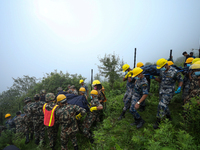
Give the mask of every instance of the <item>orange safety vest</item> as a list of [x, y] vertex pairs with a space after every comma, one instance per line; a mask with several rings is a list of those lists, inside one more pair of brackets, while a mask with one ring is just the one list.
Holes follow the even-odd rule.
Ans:
[[56, 108], [59, 106], [57, 105], [55, 105], [51, 111], [46, 110], [46, 108], [45, 108], [47, 103], [45, 103], [43, 107], [44, 119], [44, 125], [49, 126], [50, 126], [50, 127], [54, 125], [55, 119], [54, 113]]

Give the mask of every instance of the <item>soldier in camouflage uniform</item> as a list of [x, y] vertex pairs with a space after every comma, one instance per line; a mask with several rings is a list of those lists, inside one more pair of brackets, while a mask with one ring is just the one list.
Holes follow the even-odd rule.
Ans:
[[92, 97], [91, 104], [90, 112], [87, 115], [83, 123], [83, 132], [84, 136], [85, 136], [90, 139], [90, 142], [93, 143], [94, 141], [94, 139], [92, 137], [92, 131], [91, 133], [90, 129], [93, 123], [97, 118], [99, 115], [99, 110], [102, 110], [103, 108], [102, 104], [99, 102], [98, 97], [98, 92], [96, 90], [92, 90], [90, 93]]
[[33, 138], [33, 134], [34, 130], [33, 123], [33, 119], [31, 115], [31, 111], [30, 108], [33, 103], [32, 101], [31, 103], [31, 98], [27, 97], [24, 99], [24, 103], [26, 104], [23, 108], [23, 110], [25, 114], [24, 118], [25, 126], [26, 139], [25, 144], [29, 143], [29, 133], [31, 133], [31, 141]]
[[[56, 144], [58, 130], [59, 126], [58, 121], [55, 115], [54, 115], [55, 119], [54, 125], [52, 127], [46, 126], [47, 130], [47, 134], [50, 142], [49, 143], [49, 144], [52, 149], [53, 150]], [[45, 107], [46, 110], [51, 111], [56, 105], [56, 103], [54, 103], [55, 97], [56, 96], [52, 93], [47, 93], [45, 97], [46, 97], [46, 101], [47, 103]], [[55, 114], [56, 114], [56, 112], [58, 109], [58, 107], [56, 107], [54, 113]]]
[[142, 118], [137, 111], [137, 110], [140, 106], [141, 103], [147, 98], [148, 94], [148, 82], [146, 78], [145, 77], [142, 72], [143, 72], [143, 69], [142, 69], [138, 67], [137, 67], [133, 69], [133, 75], [132, 77], [136, 79], [135, 84], [135, 85], [132, 98], [130, 109], [130, 112], [133, 116], [135, 120], [135, 122], [130, 125], [136, 125], [137, 129], [141, 128], [145, 122]]
[[[92, 85], [94, 88], [94, 90], [97, 90], [98, 94], [98, 96], [97, 97], [100, 103], [103, 107], [104, 108], [105, 108], [107, 99], [106, 98], [104, 92], [105, 90], [101, 84], [99, 80], [94, 80], [92, 84]], [[103, 109], [101, 109], [98, 114], [98, 116], [96, 120], [96, 122], [98, 122], [103, 121], [104, 113]]]
[[78, 94], [77, 90], [76, 90], [74, 85], [73, 84], [70, 88], [72, 92], [70, 93], [77, 95], [78, 95]]
[[119, 118], [117, 119], [120, 120], [125, 117], [125, 114], [126, 112], [130, 107], [132, 95], [133, 94], [134, 82], [135, 80], [131, 78], [132, 74], [130, 67], [128, 64], [124, 64], [126, 65], [123, 65], [122, 70], [123, 68], [123, 72], [125, 72], [125, 78], [124, 76], [123, 81], [127, 81], [126, 88], [127, 89], [123, 99], [124, 105], [123, 110]]
[[[59, 109], [56, 112], [56, 118], [57, 118], [59, 123], [61, 126], [61, 150], [66, 150], [67, 148], [67, 144], [70, 137], [75, 150], [79, 150], [78, 149], [76, 134], [77, 130], [78, 132], [78, 127], [76, 119], [80, 118], [80, 117], [85, 115], [86, 111], [85, 109], [80, 107], [76, 105], [67, 104], [67, 97], [63, 94], [61, 94], [57, 96], [57, 104], [59, 105]], [[77, 115], [75, 114], [80, 113]]]
[[34, 134], [35, 132], [35, 144], [38, 145], [41, 140], [44, 145], [45, 143], [45, 139], [44, 141], [45, 135], [45, 128], [44, 121], [43, 106], [45, 103], [44, 101], [40, 101], [40, 95], [38, 94], [37, 93], [34, 97], [35, 102], [32, 104], [30, 110], [31, 108], [31, 116], [33, 116]]
[[191, 76], [191, 80], [189, 92], [190, 92], [188, 96], [185, 98], [184, 102], [185, 104], [191, 101], [189, 100], [194, 97], [196, 97], [199, 102], [200, 98], [199, 100], [200, 92], [200, 61], [195, 63], [191, 66], [192, 71], [191, 74], [190, 78]]
[[[179, 72], [174, 68], [170, 66], [167, 64], [167, 60], [163, 58], [162, 58], [157, 61], [157, 69], [160, 69], [160, 74], [159, 78], [156, 78], [154, 79], [160, 83], [160, 88], [159, 92], [160, 96], [158, 108], [157, 113], [157, 120], [153, 127], [155, 128], [153, 129], [157, 129], [162, 118], [166, 117], [167, 118], [171, 121], [171, 117], [170, 113], [169, 108], [168, 106], [175, 92], [177, 94], [181, 92], [181, 87], [183, 83], [183, 81], [180, 72]], [[177, 80], [179, 83], [177, 91], [175, 91], [175, 84]]]
[[21, 134], [18, 136], [22, 137], [24, 135], [24, 131], [25, 127], [24, 117], [21, 116], [21, 112], [20, 111], [16, 113], [17, 116], [14, 120], [16, 127], [16, 133]]
[[184, 103], [184, 99], [189, 95], [190, 83], [189, 75], [191, 70], [189, 70], [189, 66], [190, 67], [192, 62], [194, 58], [191, 57], [187, 59], [185, 63], [186, 64], [185, 68], [187, 68], [185, 69], [189, 71], [185, 72], [187, 71], [182, 72], [184, 75], [183, 83], [182, 90], [183, 91], [182, 94], [182, 99]]

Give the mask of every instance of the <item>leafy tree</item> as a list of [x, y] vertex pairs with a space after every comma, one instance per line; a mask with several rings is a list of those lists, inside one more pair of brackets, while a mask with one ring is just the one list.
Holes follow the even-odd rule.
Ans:
[[119, 79], [121, 75], [122, 68], [123, 62], [124, 64], [123, 60], [120, 60], [119, 56], [118, 56], [114, 54], [105, 54], [104, 58], [99, 58], [100, 63], [102, 64], [98, 66], [98, 67], [100, 74], [101, 75], [108, 79], [109, 84], [113, 90], [113, 88], [114, 82]]

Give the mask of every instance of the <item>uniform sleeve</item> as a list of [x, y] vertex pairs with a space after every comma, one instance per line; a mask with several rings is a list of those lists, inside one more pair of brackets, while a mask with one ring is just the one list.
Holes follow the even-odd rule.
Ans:
[[143, 95], [147, 94], [148, 96], [148, 85], [149, 84], [145, 83], [141, 85], [142, 87], [142, 91]]
[[83, 116], [86, 114], [86, 110], [83, 108], [76, 105], [75, 110], [77, 112], [81, 113], [82, 117]]
[[183, 80], [180, 72], [177, 72], [175, 76], [177, 81], [180, 83], [181, 82], [183, 82]]

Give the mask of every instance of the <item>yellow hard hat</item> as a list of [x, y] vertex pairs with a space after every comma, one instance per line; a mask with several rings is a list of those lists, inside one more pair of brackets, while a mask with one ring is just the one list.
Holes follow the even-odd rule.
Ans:
[[143, 72], [143, 69], [139, 68], [141, 67], [137, 67], [132, 70], [133, 74], [132, 78], [133, 76], [133, 78], [137, 76], [138, 75]]
[[94, 80], [92, 84], [92, 86], [94, 86], [98, 84], [101, 84], [99, 80]]
[[79, 91], [84, 92], [87, 90], [83, 87], [82, 86], [79, 90]]
[[195, 59], [193, 57], [189, 57], [189, 59], [188, 57], [185, 63], [189, 64], [187, 63], [193, 63], [191, 62]]
[[62, 103], [66, 101], [67, 99], [67, 97], [63, 94], [59, 94], [56, 99], [58, 101], [56, 102], [61, 102]]
[[198, 61], [196, 62], [190, 66], [190, 69], [200, 69], [200, 61]]
[[124, 64], [122, 68], [123, 69], [123, 73], [124, 72], [129, 68], [131, 67], [127, 64]]
[[193, 64], [198, 61], [200, 61], [200, 58], [195, 58], [194, 60], [193, 58], [192, 64]]
[[79, 82], [80, 85], [82, 82], [85, 82], [81, 79]]
[[157, 65], [157, 69], [161, 69], [167, 62], [167, 60], [163, 58], [162, 58], [158, 60], [156, 64]]
[[167, 62], [169, 66], [173, 65], [174, 63], [171, 61], [169, 61]]
[[10, 117], [12, 115], [10, 114], [6, 114], [5, 117], [6, 118]]
[[89, 93], [92, 95], [98, 95], [98, 94], [97, 90], [93, 90]]
[[145, 65], [141, 62], [138, 62], [137, 65], [137, 67], [141, 67]]

